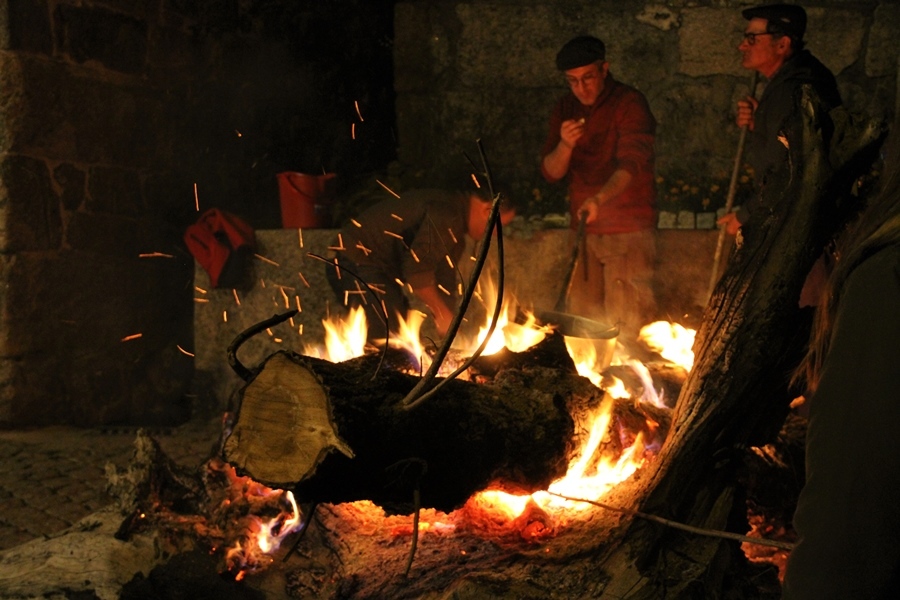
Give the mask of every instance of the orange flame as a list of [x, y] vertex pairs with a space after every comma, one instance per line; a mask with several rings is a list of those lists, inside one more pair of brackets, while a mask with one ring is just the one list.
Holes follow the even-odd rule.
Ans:
[[317, 358], [321, 358], [334, 362], [340, 362], [364, 355], [368, 331], [365, 310], [361, 307], [350, 308], [347, 318], [333, 317], [322, 320], [325, 331], [325, 345], [324, 350], [320, 347], [308, 345], [304, 347], [304, 354]]
[[664, 358], [690, 371], [692, 367], [694, 359], [692, 348], [695, 339], [696, 331], [684, 327], [679, 324], [662, 321], [658, 321], [645, 326], [640, 330], [639, 339], [645, 342], [653, 351], [658, 353]]

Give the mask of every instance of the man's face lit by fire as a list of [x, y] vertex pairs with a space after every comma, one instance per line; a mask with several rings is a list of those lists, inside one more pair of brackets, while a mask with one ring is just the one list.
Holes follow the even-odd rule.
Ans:
[[742, 40], [738, 48], [742, 56], [742, 66], [747, 69], [755, 70], [767, 77], [771, 77], [791, 54], [791, 43], [789, 37], [776, 35], [767, 32], [768, 20], [755, 18], [749, 21]]
[[608, 63], [604, 61], [597, 61], [597, 62], [565, 71], [565, 77], [569, 87], [580, 103], [586, 106], [590, 106], [594, 104], [604, 88], [604, 84], [608, 71]]

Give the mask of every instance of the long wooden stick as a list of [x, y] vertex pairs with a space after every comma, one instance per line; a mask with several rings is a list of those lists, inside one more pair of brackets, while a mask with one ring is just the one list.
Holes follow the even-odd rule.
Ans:
[[580, 212], [576, 236], [572, 249], [571, 257], [563, 281], [562, 287], [556, 303], [554, 310], [558, 312], [565, 312], [568, 293], [572, 282], [572, 278], [577, 260], [579, 251], [584, 241], [586, 220], [586, 212]]
[[[726, 197], [725, 210], [726, 215], [731, 212], [734, 199], [736, 192], [738, 177], [741, 165], [743, 152], [749, 127], [745, 126], [741, 127], [737, 150], [734, 161], [728, 192]], [[726, 225], [721, 225], [720, 227], [706, 298], [707, 303], [711, 297], [718, 279], [719, 264], [721, 260], [722, 251], [726, 234]], [[754, 70], [751, 76], [750, 91], [750, 95], [755, 97], [755, 90], [758, 78], [758, 72]]]
[[717, 530], [706, 529], [692, 526], [654, 515], [634, 510], [617, 507], [597, 501], [581, 498], [571, 497], [552, 492], [548, 493], [569, 501], [587, 503], [604, 509], [622, 513], [648, 520], [666, 526], [698, 535], [732, 540], [752, 544], [777, 548], [790, 551], [796, 546], [792, 543], [764, 538], [755, 538], [735, 533]]

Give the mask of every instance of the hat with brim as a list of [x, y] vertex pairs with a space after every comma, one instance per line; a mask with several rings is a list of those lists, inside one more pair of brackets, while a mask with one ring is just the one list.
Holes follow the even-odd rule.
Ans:
[[801, 6], [789, 4], [772, 4], [743, 9], [742, 14], [746, 20], [759, 19], [764, 19], [768, 21], [766, 32], [773, 33], [784, 35], [800, 40], [804, 37], [807, 21], [807, 14]]
[[556, 55], [556, 65], [559, 71], [566, 71], [588, 65], [597, 61], [605, 60], [605, 44], [599, 39], [592, 36], [585, 35], [574, 38], [565, 44]]

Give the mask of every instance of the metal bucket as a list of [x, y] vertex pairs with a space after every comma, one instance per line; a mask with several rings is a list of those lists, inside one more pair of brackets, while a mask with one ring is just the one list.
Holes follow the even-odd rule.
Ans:
[[331, 226], [332, 209], [335, 198], [335, 191], [336, 175], [332, 173], [313, 175], [295, 172], [282, 172], [277, 174], [283, 228], [326, 228]]
[[563, 335], [572, 346], [577, 350], [591, 345], [596, 355], [595, 365], [601, 370], [609, 366], [614, 354], [619, 330], [617, 326], [611, 326], [589, 319], [559, 311], [535, 311], [535, 317], [541, 324], [552, 326]]

